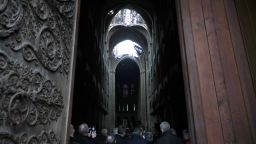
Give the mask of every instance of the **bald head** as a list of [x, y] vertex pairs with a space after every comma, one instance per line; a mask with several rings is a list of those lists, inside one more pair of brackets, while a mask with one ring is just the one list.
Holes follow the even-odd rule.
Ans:
[[107, 143], [111, 143], [109, 144], [114, 143], [115, 143], [115, 137], [112, 135], [108, 135], [107, 138]]
[[78, 132], [82, 135], [87, 135], [89, 131], [89, 128], [87, 124], [86, 123], [82, 123], [79, 127]]

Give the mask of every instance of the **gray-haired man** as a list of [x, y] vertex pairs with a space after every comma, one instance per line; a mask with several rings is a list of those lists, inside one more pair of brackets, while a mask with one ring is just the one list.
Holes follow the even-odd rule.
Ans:
[[173, 134], [171, 130], [170, 125], [168, 122], [164, 121], [162, 123], [161, 121], [160, 127], [162, 134], [162, 135], [156, 142], [156, 144], [183, 144], [182, 140], [177, 137], [178, 136], [173, 135]]

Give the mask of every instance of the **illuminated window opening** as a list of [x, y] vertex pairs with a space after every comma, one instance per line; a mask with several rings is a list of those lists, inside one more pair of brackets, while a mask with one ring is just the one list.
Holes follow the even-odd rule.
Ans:
[[[134, 10], [128, 9], [123, 9], [119, 11], [114, 17], [111, 22], [109, 26], [109, 30], [113, 27], [118, 25], [129, 26], [136, 26], [136, 25], [144, 27], [147, 30], [148, 29], [144, 19], [143, 19], [141, 15]], [[109, 15], [113, 14], [113, 10], [112, 10], [108, 12]]]
[[130, 40], [127, 40], [123, 41], [119, 43], [114, 47], [113, 52], [115, 58], [118, 59], [122, 58], [124, 56], [128, 56], [138, 58], [143, 52], [143, 51], [142, 47], [138, 44]]

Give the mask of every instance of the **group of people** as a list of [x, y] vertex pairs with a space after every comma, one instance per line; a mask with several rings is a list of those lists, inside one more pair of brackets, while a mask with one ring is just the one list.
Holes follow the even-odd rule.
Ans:
[[171, 128], [169, 123], [165, 121], [164, 121], [160, 123], [161, 136], [159, 138], [155, 139], [153, 138], [153, 134], [150, 132], [145, 132], [140, 128], [135, 128], [131, 134], [127, 134], [126, 129], [122, 127], [115, 128], [110, 134], [107, 129], [103, 128], [99, 134], [97, 134], [96, 130], [94, 127], [90, 128], [86, 123], [81, 124], [78, 129], [78, 132], [74, 133], [76, 132], [71, 124], [70, 131], [70, 139], [69, 143], [72, 144], [192, 144], [189, 134], [187, 130], [183, 131], [183, 140], [178, 137], [177, 136], [175, 130]]

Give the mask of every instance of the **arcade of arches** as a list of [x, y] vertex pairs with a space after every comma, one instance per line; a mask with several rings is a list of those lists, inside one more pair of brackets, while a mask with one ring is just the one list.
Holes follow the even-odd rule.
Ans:
[[256, 144], [256, 49], [256, 16], [254, 0], [128, 0], [50, 0], [40, 0], [36, 1], [22, 0], [0, 0], [0, 143], [67, 143], [68, 135], [68, 127], [71, 122], [75, 127], [84, 122], [96, 126], [97, 130], [104, 128], [112, 128], [122, 125], [128, 128], [141, 126], [150, 131], [159, 128], [160, 121], [168, 121], [177, 132], [178, 136], [182, 136], [182, 130], [189, 129], [193, 144]]
[[[104, 127], [113, 128], [121, 125], [132, 128], [133, 127], [142, 126], [146, 129], [151, 131], [155, 128], [159, 128], [159, 123], [163, 120], [169, 121], [176, 130], [181, 137], [183, 129], [188, 129], [188, 123], [181, 62], [176, 13], [174, 1], [166, 3], [160, 3], [153, 7], [153, 3], [148, 1], [141, 4], [137, 2], [128, 3], [110, 2], [106, 2], [106, 6], [102, 7], [94, 10], [89, 8], [97, 5], [88, 2], [87, 7], [82, 0], [79, 28], [76, 74], [75, 79], [72, 118], [71, 122], [76, 126], [82, 122], [86, 122], [99, 128]], [[134, 49], [133, 54], [129, 54], [128, 50], [132, 51]], [[121, 52], [126, 49], [128, 53]], [[164, 4], [168, 7], [161, 8]], [[151, 14], [150, 9], [155, 10]], [[128, 49], [130, 44], [133, 48]]]
[[[176, 2], [171, 0], [153, 1], [140, 0], [136, 1], [97, 1], [93, 3], [89, 1], [82, 1], [81, 5], [77, 54], [77, 60], [72, 123], [76, 125], [84, 121], [102, 127], [115, 127], [121, 124], [132, 126], [140, 124], [150, 131], [162, 120], [169, 121], [180, 135], [183, 129], [189, 129], [195, 143], [251, 143], [255, 142], [255, 122], [256, 118], [254, 106], [255, 102], [254, 90], [248, 69], [250, 66], [245, 64], [247, 59], [243, 58], [245, 52], [241, 41], [241, 37], [237, 36], [238, 27], [235, 11], [233, 2], [226, 0], [222, 3], [208, 0], [202, 2], [181, 0]], [[142, 54], [138, 57], [134, 57], [128, 54], [117, 57], [113, 54], [113, 50], [116, 45], [125, 40], [130, 40], [142, 47]], [[126, 19], [121, 16], [128, 13], [130, 17]], [[139, 71], [139, 76], [135, 75], [135, 71]], [[141, 15], [136, 20], [135, 15]], [[139, 19], [139, 23], [133, 22]]]

